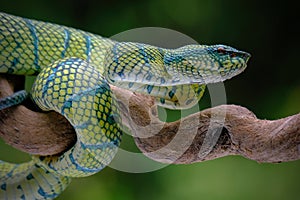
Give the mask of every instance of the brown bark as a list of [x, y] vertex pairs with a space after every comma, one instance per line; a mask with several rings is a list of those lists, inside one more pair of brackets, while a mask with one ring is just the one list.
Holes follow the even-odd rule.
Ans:
[[[160, 162], [167, 163], [190, 163], [213, 159], [229, 155], [241, 155], [247, 158], [261, 162], [285, 162], [300, 159], [300, 113], [292, 116], [277, 120], [263, 120], [257, 119], [253, 113], [246, 108], [234, 105], [223, 105], [201, 111], [174, 122], [165, 123], [158, 119], [156, 107], [152, 98], [116, 88], [112, 86], [113, 91], [118, 100], [122, 114], [122, 124], [128, 128], [135, 137], [135, 141], [140, 150], [147, 156]], [[24, 106], [20, 105], [0, 111], [0, 136], [5, 142], [18, 149], [32, 154], [49, 155], [61, 153], [73, 145], [76, 140], [76, 136], [73, 129], [66, 119], [54, 112], [44, 113], [35, 112], [28, 109]], [[13, 88], [17, 86], [9, 83], [9, 78], [13, 79], [15, 84], [16, 77], [0, 76], [0, 98], [9, 95], [13, 93]], [[224, 115], [224, 121], [219, 117]], [[22, 85], [22, 80], [18, 87]]]

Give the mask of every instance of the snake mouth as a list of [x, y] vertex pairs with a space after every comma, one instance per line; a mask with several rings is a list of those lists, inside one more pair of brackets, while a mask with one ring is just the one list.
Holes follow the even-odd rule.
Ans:
[[245, 60], [245, 62], [246, 64], [249, 60], [251, 56], [251, 54], [247, 52], [241, 51], [239, 53], [241, 58]]

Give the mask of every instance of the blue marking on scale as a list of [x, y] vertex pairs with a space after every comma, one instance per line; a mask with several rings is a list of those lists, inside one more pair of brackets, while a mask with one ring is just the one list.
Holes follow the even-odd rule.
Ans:
[[61, 56], [63, 59], [66, 55], [66, 52], [69, 46], [71, 32], [69, 30], [65, 29], [64, 30], [65, 35], [64, 44], [64, 48], [61, 54]]
[[164, 63], [164, 64], [168, 65], [173, 61], [172, 57], [169, 56], [165, 54], [163, 59]]
[[149, 71], [146, 77], [146, 80], [150, 81], [152, 79], [153, 75], [150, 71]]
[[61, 114], [64, 115], [65, 113], [65, 109], [70, 109], [72, 106], [72, 98], [70, 101], [70, 98], [66, 100], [63, 105], [61, 109]]
[[74, 125], [74, 128], [77, 129], [84, 129], [88, 127], [88, 125], [92, 122], [88, 121], [77, 125]]
[[25, 197], [23, 189], [21, 185], [19, 185], [18, 184], [17, 189], [21, 191], [22, 195], [20, 197], [21, 200], [25, 200]]
[[117, 65], [118, 67], [119, 62], [117, 54], [118, 48], [117, 49], [118, 43], [117, 43], [115, 44], [114, 45], [112, 50], [113, 56], [113, 62], [117, 63], [113, 70], [114, 73], [116, 73]]
[[172, 83], [176, 83], [180, 82], [180, 79], [176, 78], [178, 79], [174, 79], [173, 78]]
[[16, 49], [21, 47], [21, 43], [17, 41], [15, 41], [16, 45], [15, 49], [16, 47]]
[[125, 75], [123, 71], [124, 71], [122, 68], [122, 71], [118, 72], [117, 73], [121, 79], [124, 79], [125, 77]]
[[44, 197], [53, 199], [54, 198], [58, 196], [58, 194], [56, 193], [51, 193], [53, 194], [49, 193], [53, 191], [50, 190], [48, 194], [47, 191], [46, 193], [42, 187], [39, 187], [38, 192], [40, 195]]
[[83, 149], [90, 149], [94, 150], [101, 149], [111, 148], [115, 148], [118, 146], [114, 143], [116, 142], [104, 142], [100, 144], [85, 144], [81, 142], [80, 144]]
[[12, 67], [14, 67], [18, 64], [16, 63], [19, 63], [19, 59], [18, 58], [14, 58], [11, 64]]
[[7, 175], [5, 176], [9, 178], [13, 176], [14, 169], [15, 170], [18, 166], [19, 165], [15, 165], [11, 170], [11, 171], [6, 174]]
[[150, 94], [151, 93], [153, 89], [153, 85], [149, 85], [148, 84], [147, 89], [148, 94]]
[[131, 88], [133, 88], [131, 87], [135, 84], [133, 82], [129, 82], [128, 87]]
[[53, 72], [49, 75], [46, 81], [45, 85], [43, 85], [42, 92], [42, 98], [44, 98], [46, 96], [48, 88], [49, 83], [52, 81], [54, 81], [55, 77], [55, 74], [57, 70], [57, 67], [55, 67], [54, 69], [53, 67]]
[[168, 94], [171, 99], [173, 98], [176, 92], [176, 86], [173, 86], [171, 91], [169, 91], [169, 94]]
[[33, 44], [34, 48], [33, 52], [34, 56], [34, 64], [37, 71], [40, 71], [41, 69], [39, 65], [38, 64], [39, 57], [38, 52], [38, 47], [39, 43], [38, 38], [36, 32], [35, 26], [32, 24], [31, 20], [27, 19], [24, 19], [24, 20], [28, 27], [30, 31], [31, 35], [33, 39]]
[[[59, 187], [62, 192], [63, 188], [63, 184], [61, 182], [61, 177], [62, 179], [61, 175], [56, 174], [52, 173], [47, 170], [43, 169], [45, 173], [45, 174], [41, 172], [40, 174], [40, 178], [44, 180], [44, 182], [48, 183], [48, 185], [50, 185], [49, 180], [49, 176], [50, 176], [54, 179], [55, 179], [57, 184], [54, 185], [59, 186]], [[35, 164], [35, 167], [40, 168], [39, 166]], [[59, 158], [63, 157], [65, 156], [61, 156]], [[59, 194], [55, 193], [53, 193], [57, 195]], [[53, 183], [52, 181], [51, 185]], [[46, 177], [45, 175], [46, 173]]]
[[99, 171], [105, 167], [101, 164], [101, 167], [99, 168], [91, 168], [83, 167], [77, 163], [73, 156], [73, 150], [71, 154], [70, 152], [69, 158], [73, 165], [74, 164], [76, 168], [76, 169], [83, 172], [87, 172], [94, 173]]
[[199, 87], [196, 91], [196, 93], [199, 95], [202, 91], [203, 89], [200, 85]]
[[13, 68], [8, 68], [7, 73], [9, 74], [13, 74], [14, 70]]
[[144, 45], [140, 44], [138, 46], [140, 54], [142, 55], [144, 60], [146, 64], [146, 66], [151, 66], [147, 64], [149, 64], [149, 58], [146, 52], [145, 51]]
[[6, 191], [7, 185], [6, 183], [5, 183], [1, 185], [0, 188], [5, 191]]
[[118, 43], [116, 43], [113, 47], [112, 52], [113, 50], [113, 61], [117, 63], [118, 63], [118, 58], [117, 53], [118, 47], [117, 49]]
[[90, 36], [86, 35], [85, 37], [86, 41], [86, 48], [87, 62], [91, 61], [90, 60], [90, 58], [91, 54], [90, 56], [91, 52], [91, 40]]
[[180, 55], [169, 55], [165, 54], [164, 57], [164, 64], [167, 64], [168, 65], [174, 62], [177, 63], [178, 63], [184, 60], [184, 58]]
[[190, 99], [186, 101], [186, 105], [188, 105], [192, 103], [193, 101], [193, 99]]
[[31, 173], [25, 177], [27, 178], [25, 179], [30, 180], [34, 178], [32, 174]]
[[121, 117], [117, 114], [110, 114], [107, 118], [108, 123], [112, 125], [116, 123], [116, 119], [117, 120]]

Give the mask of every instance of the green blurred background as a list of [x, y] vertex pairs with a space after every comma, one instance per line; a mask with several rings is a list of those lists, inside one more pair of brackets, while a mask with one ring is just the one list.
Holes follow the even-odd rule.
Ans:
[[[300, 45], [299, 22], [298, 10], [295, 1], [291, 1], [235, 0], [180, 0], [125, 1], [121, 2], [114, 0], [109, 1], [75, 0], [54, 0], [50, 1], [32, 0], [26, 1], [22, 0], [8, 1], [0, 0], [0, 11], [25, 17], [71, 26], [108, 37], [126, 30], [139, 27], [152, 26], [170, 28], [186, 34], [202, 44], [215, 44], [219, 43], [228, 44], [251, 53], [252, 57], [248, 67], [244, 73], [225, 83], [228, 104], [239, 104], [250, 109], [261, 119], [276, 119], [298, 113], [300, 109], [299, 49]], [[262, 164], [237, 156], [233, 156], [190, 165], [172, 165], [154, 172], [139, 174], [127, 173], [108, 168], [93, 176], [74, 180], [64, 193], [58, 199], [62, 200], [97, 199], [115, 200], [120, 199], [154, 199], [158, 200], [171, 199], [202, 199], [209, 200], [220, 199], [224, 200], [247, 199], [279, 200], [284, 199], [300, 199], [300, 161], [277, 164]], [[1, 143], [0, 150], [0, 159], [12, 161], [21, 161], [29, 158]], [[209, 95], [206, 91], [202, 107], [209, 107]], [[128, 141], [129, 145], [125, 144], [127, 149], [134, 149], [133, 142], [126, 138], [124, 142]]]

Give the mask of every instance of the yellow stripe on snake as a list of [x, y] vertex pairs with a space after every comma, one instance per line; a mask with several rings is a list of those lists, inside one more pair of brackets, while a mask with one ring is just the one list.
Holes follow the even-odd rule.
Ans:
[[[129, 42], [118, 42], [89, 33], [59, 25], [37, 21], [0, 13], [0, 73], [24, 75], [37, 75], [30, 97], [44, 111], [53, 110], [65, 116], [73, 126], [77, 135], [77, 142], [73, 147], [60, 155], [54, 156], [32, 156], [32, 160], [26, 163], [14, 164], [0, 161], [0, 199], [52, 199], [58, 196], [70, 182], [70, 177], [77, 177], [88, 176], [99, 171], [110, 163], [117, 151], [122, 134], [119, 113], [114, 97], [110, 88], [110, 84], [115, 86], [155, 97], [159, 105], [174, 109], [183, 109], [195, 105], [204, 93], [205, 84], [223, 81], [241, 73], [245, 68], [250, 55], [246, 53], [224, 45], [189, 45], [176, 49], [167, 49], [144, 44]], [[15, 97], [21, 97], [17, 95], [14, 97], [7, 98], [0, 100], [0, 109], [14, 105]]]

